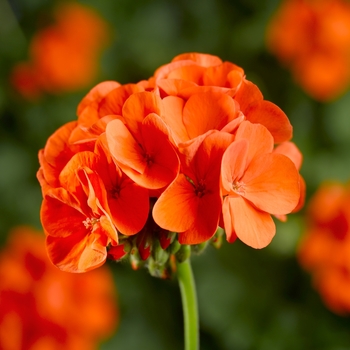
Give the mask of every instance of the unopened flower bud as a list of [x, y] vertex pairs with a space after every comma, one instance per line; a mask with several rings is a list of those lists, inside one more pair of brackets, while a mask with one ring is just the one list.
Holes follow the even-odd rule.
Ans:
[[148, 264], [147, 266], [150, 273], [153, 277], [156, 277], [165, 279], [170, 277], [171, 273], [171, 271], [168, 263], [163, 264], [159, 264], [159, 262], [155, 261], [152, 256], [148, 259]]
[[157, 239], [155, 239], [153, 243], [152, 254], [152, 256], [156, 264], [161, 265], [162, 265], [166, 264], [169, 258], [169, 253], [165, 250], [163, 249], [159, 240]]
[[223, 236], [225, 232], [221, 227], [218, 227], [218, 228], [215, 234], [212, 238], [211, 240], [211, 244], [216, 248], [219, 249], [221, 247], [223, 239]]
[[177, 239], [175, 239], [171, 244], [169, 247], [169, 253], [172, 254], [176, 254], [179, 250], [181, 248], [181, 244], [179, 243]]
[[142, 260], [138, 250], [136, 247], [133, 247], [130, 252], [130, 260], [131, 266], [133, 270], [137, 270], [140, 268], [144, 266], [144, 261]]
[[116, 246], [112, 246], [108, 249], [108, 253], [107, 254], [108, 258], [115, 261], [119, 261], [125, 258], [129, 254], [131, 250], [131, 246], [129, 242], [127, 241], [125, 241]]
[[200, 244], [192, 245], [191, 247], [191, 251], [195, 253], [195, 254], [199, 254], [203, 252], [207, 246], [208, 245], [208, 241], [206, 241]]
[[190, 257], [191, 253], [191, 246], [189, 245], [181, 245], [180, 249], [179, 249], [175, 255], [178, 262], [180, 262], [180, 263], [185, 261]]

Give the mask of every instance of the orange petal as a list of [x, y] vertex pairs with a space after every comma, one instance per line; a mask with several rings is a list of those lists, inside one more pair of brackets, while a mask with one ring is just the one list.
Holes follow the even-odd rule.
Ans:
[[218, 227], [219, 220], [221, 211], [222, 202], [219, 191], [206, 194], [196, 200], [196, 210], [194, 214], [194, 220], [191, 226], [187, 230], [183, 232], [179, 232], [179, 242], [182, 244], [199, 244], [204, 242], [212, 238], [216, 231]]
[[73, 200], [69, 196], [67, 192], [65, 202], [56, 198], [54, 198], [48, 195], [44, 198], [41, 207], [40, 216], [42, 225], [46, 233], [47, 234], [54, 237], [66, 237], [70, 235], [74, 232], [82, 235], [87, 231], [83, 223], [87, 216], [77, 209]]
[[180, 61], [172, 62], [164, 65], [160, 67], [155, 71], [154, 76], [157, 82], [162, 79], [167, 79], [169, 74], [174, 70], [178, 69], [184, 66], [194, 66], [196, 65], [192, 62], [194, 61], [186, 60], [182, 60]]
[[121, 188], [118, 194], [114, 197], [109, 198], [109, 206], [113, 221], [119, 231], [125, 235], [132, 235], [140, 231], [144, 226], [147, 220], [149, 211], [149, 201], [148, 190], [137, 185], [130, 180], [126, 179], [121, 185]]
[[[229, 207], [232, 223], [225, 222], [225, 227], [229, 227], [233, 224], [234, 231], [239, 239], [244, 243], [254, 248], [260, 249], [266, 247], [271, 241], [275, 234], [275, 225], [270, 215], [260, 211], [251, 206], [250, 204], [238, 195], [237, 197], [229, 197], [225, 200], [229, 201]], [[224, 220], [228, 218], [228, 216], [224, 216]]]
[[246, 111], [251, 104], [258, 102], [263, 100], [263, 96], [259, 89], [256, 85], [249, 81], [245, 79], [243, 79], [242, 83], [238, 91], [235, 96], [235, 100], [239, 103], [240, 109], [245, 115]]
[[189, 182], [183, 174], [179, 174], [178, 176], [161, 195], [156, 202], [153, 208], [153, 217], [155, 221], [160, 227], [173, 232], [182, 232], [190, 228], [194, 221], [195, 215], [196, 215], [198, 198], [195, 194], [193, 185]]
[[262, 154], [268, 153], [272, 152], [273, 148], [274, 142], [273, 138], [271, 134], [263, 125], [257, 124], [253, 124], [248, 121], [243, 121], [239, 126], [237, 130], [235, 140], [245, 139], [249, 141], [249, 144], [247, 158], [247, 164], [249, 164], [253, 158]]
[[77, 115], [80, 115], [83, 110], [84, 110], [86, 106], [93, 104], [97, 106], [100, 101], [111, 91], [116, 88], [120, 86], [120, 84], [114, 81], [106, 81], [97, 85], [92, 89], [89, 92], [86, 96], [82, 99], [77, 108]]
[[178, 79], [159, 79], [157, 82], [157, 86], [166, 93], [166, 95], [176, 96], [180, 94], [181, 91], [187, 88], [196, 86], [198, 85], [191, 81], [182, 80]]
[[276, 105], [268, 101], [265, 100], [251, 104], [244, 113], [247, 120], [253, 123], [258, 123], [264, 125], [271, 133], [274, 138], [275, 143], [279, 143], [287, 141], [292, 138], [293, 129], [290, 123], [288, 118], [282, 110]]
[[140, 127], [140, 125], [145, 117], [150, 113], [154, 113], [158, 115], [162, 115], [162, 102], [159, 96], [152, 92], [138, 92], [140, 93], [135, 93], [128, 98], [123, 107], [122, 114], [128, 127], [130, 131], [134, 136], [134, 137], [138, 138]]
[[284, 142], [280, 144], [274, 149], [274, 153], [277, 153], [282, 154], [286, 156], [292, 160], [298, 170], [300, 169], [302, 164], [303, 158], [302, 154], [295, 144], [292, 142]]
[[205, 70], [205, 68], [197, 65], [185, 65], [171, 71], [168, 75], [168, 79], [175, 79], [184, 80], [188, 81], [193, 82], [198, 85], [202, 83], [202, 77]]
[[222, 64], [222, 60], [218, 57], [213, 55], [200, 53], [192, 52], [194, 53], [184, 53], [177, 56], [172, 59], [172, 62], [176, 62], [185, 60], [189, 60], [193, 61], [197, 63], [201, 66], [206, 67], [214, 66]]
[[164, 113], [161, 117], [168, 126], [171, 132], [172, 137], [176, 143], [183, 142], [190, 140], [185, 126], [183, 123], [183, 109], [185, 102], [182, 98], [174, 96], [168, 96], [163, 99]]
[[135, 84], [125, 84], [111, 91], [103, 98], [99, 104], [99, 108], [98, 113], [100, 118], [107, 115], [122, 115], [123, 106], [126, 100], [132, 95], [136, 93], [144, 91], [144, 89], [139, 86]]
[[247, 168], [242, 180], [244, 188], [244, 192], [243, 196], [250, 201], [257, 207], [262, 210], [272, 214], [286, 214], [291, 212], [296, 206], [299, 200], [300, 195], [299, 180], [299, 174], [291, 160], [284, 155], [270, 153], [254, 158]]
[[211, 133], [203, 139], [202, 143], [199, 146], [192, 160], [191, 165], [192, 171], [196, 176], [194, 177], [200, 181], [204, 180], [206, 186], [212, 190], [220, 185], [220, 177], [221, 161], [224, 153], [232, 142], [234, 138], [234, 136], [230, 134], [216, 131], [216, 132]]
[[249, 144], [247, 140], [241, 138], [241, 140], [233, 142], [227, 149], [223, 155], [222, 160], [221, 172], [222, 186], [226, 191], [231, 192], [232, 190], [233, 183], [240, 180], [243, 175], [247, 165], [247, 160], [248, 150]]
[[[230, 62], [225, 62], [219, 65], [208, 67], [203, 75], [203, 81], [204, 85], [208, 85], [224, 87], [229, 87], [238, 89], [241, 84], [242, 80], [244, 76], [244, 72], [243, 69]], [[231, 72], [230, 76], [232, 84], [231, 84], [228, 78]], [[236, 74], [231, 73], [236, 73]]]
[[224, 126], [237, 117], [236, 105], [234, 101], [230, 96], [211, 92], [203, 93], [196, 94], [190, 97], [184, 107], [183, 112], [183, 122], [187, 130], [189, 137], [192, 138], [196, 137], [210, 130], [216, 129], [217, 130], [221, 130]]
[[100, 266], [105, 262], [107, 255], [106, 247], [99, 241], [99, 237], [93, 234], [87, 235], [83, 235], [77, 232], [67, 237], [54, 237], [48, 236], [46, 239], [47, 252], [52, 263], [64, 271], [78, 273], [86, 272]]
[[139, 144], [138, 144], [125, 125], [119, 120], [114, 120], [107, 124], [106, 131], [106, 136], [109, 149], [112, 156], [121, 164], [131, 168], [141, 174], [146, 170], [147, 164], [143, 155], [143, 151]]

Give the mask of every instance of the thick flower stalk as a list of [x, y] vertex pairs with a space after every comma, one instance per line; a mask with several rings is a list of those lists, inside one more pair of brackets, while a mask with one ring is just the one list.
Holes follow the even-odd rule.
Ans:
[[113, 81], [106, 81], [96, 86], [83, 98], [77, 109], [78, 120], [67, 123], [50, 136], [44, 148], [39, 153], [40, 168], [37, 175], [42, 188], [43, 200], [41, 211], [41, 221], [47, 237], [46, 243], [50, 260], [62, 270], [73, 272], [85, 272], [100, 266], [109, 258], [116, 260], [129, 257], [133, 268], [146, 265], [154, 276], [167, 277], [171, 270], [173, 256], [184, 260], [185, 247], [190, 246], [199, 250], [208, 242], [218, 243], [224, 230], [228, 242], [234, 242], [236, 238], [255, 248], [262, 248], [269, 244], [275, 234], [274, 217], [284, 221], [287, 214], [302, 208], [305, 186], [299, 171], [302, 160], [300, 152], [292, 142], [292, 127], [285, 113], [273, 103], [265, 100], [258, 87], [246, 79], [243, 69], [229, 62], [223, 62], [218, 57], [205, 54], [191, 53], [177, 56], [170, 63], [158, 68], [150, 79], [136, 83], [122, 85]]

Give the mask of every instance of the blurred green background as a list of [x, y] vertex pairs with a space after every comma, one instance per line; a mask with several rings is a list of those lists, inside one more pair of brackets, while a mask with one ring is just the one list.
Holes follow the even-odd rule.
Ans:
[[[152, 75], [155, 69], [171, 60], [177, 54], [194, 51], [213, 54], [244, 68], [247, 78], [257, 84], [267, 100], [272, 101], [285, 111], [294, 127], [294, 141], [303, 153], [304, 160], [301, 172], [307, 183], [307, 202], [322, 181], [330, 179], [346, 182], [350, 177], [350, 93], [348, 92], [332, 103], [322, 104], [311, 99], [294, 83], [291, 76], [266, 49], [264, 36], [267, 23], [280, 3], [276, 0], [146, 0], [140, 1], [118, 0], [79, 1], [96, 9], [109, 23], [113, 32], [111, 44], [102, 56], [100, 73], [95, 83], [105, 80], [115, 80], [121, 83], [136, 82]], [[299, 267], [295, 257], [298, 241], [303, 232], [305, 209], [298, 214], [290, 215], [287, 223], [277, 223], [277, 234], [271, 245], [260, 251], [252, 249], [239, 242], [232, 244], [224, 243], [220, 251], [210, 247], [201, 255], [191, 258], [198, 289], [201, 335], [201, 349], [236, 350], [293, 350], [297, 349], [338, 350], [350, 349], [350, 318], [337, 316], [326, 309], [316, 291], [312, 288], [310, 276]], [[30, 39], [40, 26], [40, 18], [56, 4], [51, 0], [0, 0], [0, 240], [3, 245], [10, 228], [19, 224], [30, 224], [40, 229], [39, 212], [41, 201], [41, 192], [35, 176], [38, 168], [37, 153], [52, 133], [64, 123], [75, 119], [76, 106], [93, 85], [75, 93], [52, 96], [47, 95], [35, 102], [26, 101], [9, 85], [9, 74], [14, 64], [27, 59]], [[148, 275], [146, 270], [132, 271], [128, 264], [111, 264], [118, 289], [121, 312], [120, 326], [115, 336], [102, 344], [101, 349], [146, 350], [175, 350], [183, 348], [183, 325], [180, 295], [176, 280], [159, 280]]]

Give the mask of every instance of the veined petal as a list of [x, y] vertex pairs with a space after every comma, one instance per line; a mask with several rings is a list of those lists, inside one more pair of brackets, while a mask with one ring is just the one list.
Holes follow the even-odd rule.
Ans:
[[179, 61], [173, 61], [160, 67], [155, 71], [154, 76], [157, 82], [162, 79], [167, 79], [169, 74], [170, 73], [174, 70], [175, 70], [183, 66], [195, 66], [194, 62], [190, 60], [183, 60]]
[[87, 216], [75, 208], [71, 202], [67, 203], [52, 197], [47, 194], [42, 203], [40, 214], [41, 222], [46, 234], [55, 237], [66, 237], [70, 235], [74, 232], [80, 235], [84, 235], [86, 232], [86, 227], [84, 226], [84, 222]]
[[[244, 72], [243, 69], [230, 62], [223, 62], [222, 64], [215, 66], [208, 67], [205, 71], [203, 77], [203, 81], [204, 85], [208, 85], [234, 88], [238, 89], [241, 84], [242, 80], [244, 76]], [[229, 73], [231, 73], [230, 77], [233, 84], [230, 83], [228, 79], [229, 77]]]
[[106, 131], [106, 136], [108, 145], [110, 152], [116, 161], [133, 169], [137, 172], [141, 174], [146, 170], [147, 164], [143, 155], [144, 152], [125, 125], [119, 120], [114, 120], [107, 124]]
[[157, 81], [157, 85], [166, 95], [173, 96], [178, 96], [181, 92], [183, 90], [190, 87], [195, 87], [198, 85], [197, 84], [191, 81], [184, 80], [180, 79], [160, 79], [158, 80]]
[[49, 257], [53, 264], [60, 268], [61, 270], [69, 272], [78, 273], [86, 272], [100, 266], [105, 262], [107, 255], [106, 247], [100, 242], [99, 237], [91, 234], [89, 235], [83, 235], [76, 231], [74, 234], [66, 237], [56, 237], [48, 236], [46, 239], [46, 244]]
[[112, 218], [118, 230], [125, 235], [133, 235], [140, 231], [144, 226], [147, 220], [149, 211], [149, 201], [148, 190], [138, 185], [130, 180], [126, 179], [122, 184], [119, 193], [114, 197], [110, 197], [108, 201]]
[[214, 131], [206, 136], [201, 143], [193, 157], [191, 164], [192, 172], [196, 174], [196, 180], [205, 180], [207, 186], [211, 189], [216, 188], [220, 183], [220, 173], [222, 156], [234, 139], [234, 136], [228, 133], [216, 131]]
[[183, 118], [182, 118], [185, 101], [182, 98], [174, 96], [168, 96], [163, 99], [164, 113], [161, 117], [168, 126], [176, 144], [190, 140], [185, 126], [183, 123]]
[[238, 112], [234, 101], [229, 95], [210, 92], [205, 93], [199, 93], [191, 96], [186, 103], [183, 110], [183, 123], [185, 126], [188, 134], [190, 138], [194, 138], [212, 129], [220, 130], [232, 120], [236, 118]]
[[161, 195], [156, 202], [153, 208], [153, 217], [155, 221], [160, 227], [173, 232], [183, 232], [190, 228], [193, 223], [197, 211], [198, 199], [199, 199], [195, 194], [194, 186], [189, 182], [183, 174], [179, 174], [178, 176]]
[[117, 82], [113, 81], [106, 81], [97, 85], [92, 89], [89, 92], [82, 100], [79, 104], [77, 108], [77, 115], [80, 115], [81, 113], [85, 108], [87, 106], [91, 104], [96, 104], [96, 105], [112, 90], [120, 86], [121, 85]]
[[227, 240], [229, 243], [233, 243], [236, 240], [237, 236], [234, 229], [234, 221], [233, 223], [234, 218], [231, 216], [230, 201], [230, 197], [226, 196], [223, 201], [222, 210], [222, 218], [224, 223], [224, 227]]
[[179, 242], [182, 244], [199, 244], [204, 242], [212, 238], [216, 231], [218, 227], [219, 220], [221, 211], [222, 201], [219, 191], [208, 193], [197, 199], [196, 212], [195, 211], [194, 221], [190, 227], [184, 232], [179, 232]]
[[122, 115], [123, 106], [125, 102], [132, 94], [144, 91], [143, 88], [135, 84], [125, 84], [109, 92], [101, 101], [99, 107], [98, 113], [100, 118], [109, 115]]
[[286, 156], [292, 160], [298, 170], [301, 168], [303, 157], [300, 151], [297, 147], [293, 142], [285, 142], [280, 144], [275, 148], [273, 152], [275, 153], [282, 154]]
[[260, 124], [254, 124], [248, 121], [243, 121], [239, 126], [236, 133], [236, 141], [243, 139], [248, 140], [249, 144], [247, 158], [247, 164], [249, 164], [253, 158], [262, 154], [269, 153], [273, 151], [274, 140], [271, 134], [266, 127]]
[[137, 140], [140, 130], [140, 126], [144, 118], [151, 113], [154, 113], [158, 115], [162, 115], [162, 102], [159, 96], [153, 92], [141, 92], [132, 94], [126, 101], [123, 107], [122, 114], [125, 120], [127, 126], [130, 131]]
[[[83, 151], [85, 152], [80, 152], [74, 155], [62, 170], [59, 177], [59, 180], [62, 185], [68, 188], [72, 188], [72, 177], [76, 177], [76, 173], [78, 169], [85, 167], [90, 168], [94, 168], [94, 164], [95, 164], [97, 160], [97, 156], [92, 152], [88, 151]], [[75, 191], [70, 191], [73, 192]]]
[[299, 180], [299, 174], [293, 162], [284, 155], [270, 153], [254, 158], [247, 168], [242, 180], [244, 184], [244, 192], [243, 196], [254, 204], [258, 208], [272, 214], [285, 214], [289, 213], [295, 208], [298, 203], [300, 195]]
[[[232, 223], [225, 222], [225, 228], [232, 225], [237, 236], [242, 242], [254, 248], [260, 249], [266, 247], [271, 241], [275, 234], [275, 225], [270, 215], [257, 209], [252, 206], [240, 196], [226, 198], [230, 212], [232, 220]], [[224, 216], [224, 220], [227, 220], [228, 216]], [[225, 209], [227, 209], [226, 205]]]
[[192, 65], [185, 65], [172, 70], [168, 75], [169, 80], [170, 79], [180, 79], [193, 82], [198, 85], [202, 83], [202, 77], [205, 70], [205, 68], [198, 65]]
[[243, 79], [243, 80], [240, 87], [235, 96], [235, 100], [239, 103], [240, 107], [240, 109], [245, 115], [249, 106], [252, 104], [263, 100], [263, 96], [261, 92], [257, 86], [251, 82], [245, 79]]
[[293, 129], [290, 123], [288, 118], [282, 110], [276, 105], [271, 102], [264, 100], [251, 104], [250, 104], [244, 114], [245, 114], [247, 120], [253, 123], [258, 123], [264, 125], [271, 133], [274, 138], [275, 143], [279, 143], [287, 141], [292, 138]]
[[217, 56], [212, 55], [208, 54], [199, 53], [195, 52], [190, 52], [192, 53], [185, 53], [178, 55], [172, 59], [172, 62], [175, 62], [187, 60], [193, 61], [200, 65], [201, 66], [205, 67], [209, 67], [218, 65], [222, 64], [222, 60]]
[[221, 174], [222, 186], [226, 191], [231, 192], [233, 188], [232, 187], [235, 182], [240, 180], [242, 177], [246, 168], [247, 164], [248, 149], [249, 145], [247, 140], [242, 139], [238, 141], [235, 141], [229, 145], [222, 158], [221, 170]]

